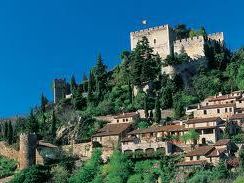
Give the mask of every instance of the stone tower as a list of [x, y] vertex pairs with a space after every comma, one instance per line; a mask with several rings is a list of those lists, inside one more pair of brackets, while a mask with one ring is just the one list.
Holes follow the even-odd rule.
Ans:
[[36, 134], [27, 134], [23, 133], [21, 134], [20, 135], [20, 141], [19, 158], [19, 167], [20, 169], [24, 169], [35, 164], [36, 162], [36, 152], [37, 138]]
[[173, 51], [173, 42], [175, 39], [175, 34], [173, 29], [168, 25], [162, 25], [164, 26], [160, 26], [142, 30], [130, 33], [131, 46], [131, 50], [133, 50], [136, 46], [138, 41], [142, 39], [142, 37], [146, 36], [149, 42], [149, 45], [153, 48], [154, 52], [159, 54], [162, 59], [165, 59], [167, 55], [171, 54]]
[[64, 79], [55, 79], [53, 83], [54, 100], [54, 103], [56, 103], [65, 98], [66, 94], [66, 80]]

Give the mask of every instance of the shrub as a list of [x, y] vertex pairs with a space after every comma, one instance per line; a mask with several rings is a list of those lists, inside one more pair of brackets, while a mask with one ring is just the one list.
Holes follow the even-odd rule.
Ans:
[[69, 174], [68, 171], [62, 166], [58, 165], [56, 166], [51, 169], [51, 173], [52, 177], [54, 183], [67, 183], [68, 181]]
[[12, 175], [17, 167], [17, 162], [15, 160], [11, 160], [6, 158], [2, 156], [0, 156], [0, 178], [6, 177]]

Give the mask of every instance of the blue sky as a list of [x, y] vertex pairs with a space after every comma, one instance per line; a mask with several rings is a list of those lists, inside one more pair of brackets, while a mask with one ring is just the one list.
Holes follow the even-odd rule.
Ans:
[[184, 23], [193, 28], [197, 28], [204, 25], [209, 33], [219, 31], [224, 32], [227, 44], [231, 49], [236, 49], [244, 45], [244, 15], [243, 13], [244, 1], [239, 0], [210, 0], [201, 1], [173, 0], [169, 1], [159, 0], [125, 0], [121, 1], [113, 0], [88, 0], [84, 1], [78, 0], [28, 0], [22, 1], [14, 0], [0, 1], [0, 76], [1, 80], [0, 89], [0, 117], [6, 117], [15, 115], [28, 113], [32, 107], [38, 105], [42, 91], [51, 101], [52, 97], [51, 83], [53, 78], [65, 77], [69, 80], [70, 76], [74, 74], [79, 82], [81, 80], [83, 73], [87, 73], [90, 68], [95, 64], [97, 55], [100, 51], [106, 64], [111, 68], [120, 62], [119, 56], [122, 50], [129, 50], [129, 32], [134, 31], [141, 28], [140, 22], [145, 18], [148, 22], [148, 26], [153, 26], [165, 24], [175, 25], [179, 23]]

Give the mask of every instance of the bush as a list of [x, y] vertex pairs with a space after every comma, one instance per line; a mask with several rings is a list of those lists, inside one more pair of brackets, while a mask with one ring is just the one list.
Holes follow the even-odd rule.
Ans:
[[0, 156], [0, 178], [6, 177], [12, 175], [17, 167], [17, 162], [15, 160], [11, 160], [6, 158], [2, 156]]
[[48, 167], [37, 165], [35, 165], [21, 171], [17, 174], [14, 177], [10, 182], [11, 183], [41, 183], [46, 182], [50, 179], [50, 175]]
[[68, 171], [62, 166], [58, 165], [56, 166], [51, 169], [51, 173], [52, 177], [54, 183], [67, 183], [68, 181], [69, 174]]

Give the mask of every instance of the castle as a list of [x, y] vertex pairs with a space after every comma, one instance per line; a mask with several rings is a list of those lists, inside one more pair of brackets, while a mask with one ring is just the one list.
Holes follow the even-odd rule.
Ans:
[[143, 36], [147, 37], [150, 46], [153, 48], [154, 52], [159, 54], [162, 59], [164, 59], [169, 55], [175, 53], [176, 53], [180, 54], [183, 49], [193, 60], [196, 60], [200, 58], [205, 57], [204, 50], [204, 44], [208, 41], [216, 41], [220, 43], [224, 43], [224, 37], [223, 32], [219, 32], [207, 35], [207, 40], [205, 40], [203, 36], [195, 36], [195, 37], [178, 40], [176, 38], [176, 33], [174, 29], [168, 25], [162, 25], [164, 26], [160, 26], [142, 30], [133, 32], [130, 33], [131, 46], [131, 50], [133, 50], [136, 46], [138, 41], [142, 39]]

